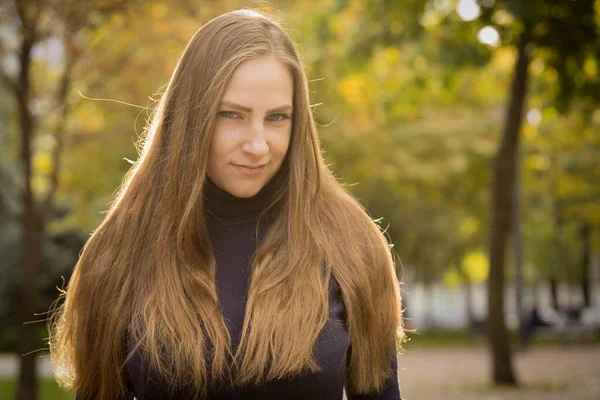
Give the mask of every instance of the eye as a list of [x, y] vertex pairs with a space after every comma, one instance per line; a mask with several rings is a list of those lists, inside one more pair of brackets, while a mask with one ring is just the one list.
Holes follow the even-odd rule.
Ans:
[[267, 120], [273, 122], [280, 122], [284, 120], [289, 118], [289, 116], [285, 114], [272, 114], [267, 117]]
[[238, 119], [242, 117], [237, 113], [232, 111], [231, 111], [221, 111], [217, 114], [221, 117], [229, 119]]

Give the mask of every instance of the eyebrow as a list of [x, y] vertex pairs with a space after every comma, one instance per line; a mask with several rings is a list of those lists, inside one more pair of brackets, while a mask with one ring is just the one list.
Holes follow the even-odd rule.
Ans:
[[[230, 101], [222, 101], [220, 106], [227, 106], [240, 111], [247, 112], [252, 112], [252, 108], [247, 107]], [[267, 113], [281, 112], [284, 111], [291, 111], [293, 110], [293, 106], [288, 104], [284, 104], [286, 105], [279, 106], [275, 108], [268, 110]]]

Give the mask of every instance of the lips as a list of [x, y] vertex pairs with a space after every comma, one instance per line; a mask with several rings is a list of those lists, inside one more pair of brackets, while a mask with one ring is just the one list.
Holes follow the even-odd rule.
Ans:
[[250, 165], [232, 164], [237, 170], [240, 173], [246, 175], [251, 175], [260, 173], [264, 168], [266, 164], [258, 165]]
[[265, 166], [265, 164], [261, 165], [249, 165], [233, 164], [236, 166], [251, 169], [256, 169], [261, 168]]

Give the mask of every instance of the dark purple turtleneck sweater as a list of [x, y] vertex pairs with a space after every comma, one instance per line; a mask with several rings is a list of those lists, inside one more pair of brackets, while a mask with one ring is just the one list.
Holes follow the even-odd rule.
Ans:
[[[254, 234], [258, 216], [274, 184], [269, 184], [253, 197], [245, 199], [235, 197], [209, 181], [205, 186], [205, 195], [209, 232], [216, 261], [216, 279], [217, 293], [225, 320], [230, 332], [234, 353], [239, 344], [250, 280], [251, 259], [266, 230], [261, 228], [262, 233], [256, 241]], [[241, 389], [223, 388], [209, 394], [211, 400], [232, 400], [253, 399], [257, 400], [284, 399], [298, 399], [341, 400], [345, 389], [348, 400], [400, 400], [396, 358], [393, 362], [393, 375], [388, 381], [382, 393], [369, 395], [358, 395], [345, 388], [346, 371], [351, 345], [345, 322], [345, 309], [338, 284], [333, 275], [330, 281], [329, 306], [329, 319], [322, 331], [314, 348], [314, 355], [321, 368], [319, 372], [295, 376]], [[127, 386], [137, 400], [173, 400], [194, 399], [195, 395], [184, 389], [170, 391], [169, 385], [159, 384], [148, 368], [141, 354], [137, 353], [126, 363]], [[129, 353], [134, 344], [129, 342], [127, 348]]]

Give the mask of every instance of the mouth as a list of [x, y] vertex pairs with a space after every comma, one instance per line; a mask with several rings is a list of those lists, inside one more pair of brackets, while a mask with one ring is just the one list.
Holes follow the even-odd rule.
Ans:
[[251, 175], [256, 174], [262, 171], [266, 165], [267, 164], [257, 165], [249, 165], [235, 164], [231, 164], [241, 173], [247, 175]]

